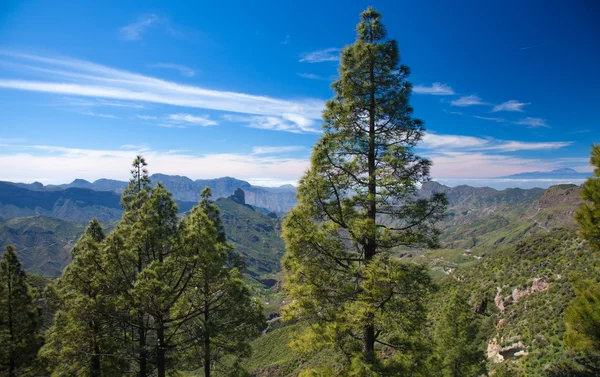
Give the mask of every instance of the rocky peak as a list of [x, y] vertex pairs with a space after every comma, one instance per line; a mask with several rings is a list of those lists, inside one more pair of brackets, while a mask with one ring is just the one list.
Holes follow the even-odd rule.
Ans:
[[232, 200], [239, 204], [245, 205], [245, 193], [241, 188], [237, 188], [231, 198], [232, 198]]

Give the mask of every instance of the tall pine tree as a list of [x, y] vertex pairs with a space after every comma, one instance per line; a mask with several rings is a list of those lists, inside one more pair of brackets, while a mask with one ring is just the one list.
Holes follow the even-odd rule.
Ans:
[[594, 144], [592, 148], [590, 160], [590, 164], [595, 167], [594, 176], [590, 178], [583, 184], [583, 188], [581, 194], [581, 198], [586, 202], [576, 211], [575, 218], [579, 225], [579, 230], [582, 236], [589, 241], [590, 247], [596, 250], [600, 250], [600, 144]]
[[369, 8], [361, 14], [355, 43], [344, 48], [341, 53], [340, 79], [332, 84], [335, 97], [327, 102], [323, 117], [323, 133], [313, 150], [310, 168], [301, 180], [298, 190], [299, 203], [285, 219], [284, 230], [287, 252], [283, 262], [285, 270], [285, 287], [292, 301], [285, 310], [288, 318], [308, 319], [312, 325], [304, 345], [333, 344], [350, 356], [361, 355], [354, 363], [367, 374], [377, 365], [376, 345], [402, 349], [402, 335], [416, 331], [424, 321], [425, 313], [423, 299], [430, 286], [430, 279], [422, 268], [401, 264], [390, 255], [395, 247], [428, 247], [436, 243], [438, 233], [433, 225], [442, 217], [446, 202], [442, 194], [426, 199], [416, 199], [418, 184], [428, 180], [431, 162], [416, 155], [412, 150], [422, 138], [424, 131], [423, 122], [412, 117], [413, 110], [409, 104], [411, 86], [407, 81], [409, 68], [401, 64], [396, 41], [386, 39], [386, 31], [376, 10]]
[[465, 297], [457, 292], [447, 292], [447, 301], [442, 309], [435, 327], [436, 353], [436, 363], [441, 376], [448, 377], [475, 377], [485, 374], [485, 358], [477, 337], [480, 325], [480, 321]]
[[78, 241], [71, 252], [73, 259], [55, 285], [49, 288], [53, 291], [56, 309], [52, 326], [46, 333], [46, 342], [40, 352], [40, 356], [48, 367], [52, 376], [72, 375], [96, 377], [117, 375], [123, 372], [126, 366], [119, 356], [119, 351], [123, 344], [118, 323], [111, 319], [112, 309], [107, 297], [105, 264], [102, 253], [102, 242], [105, 236], [101, 226], [97, 220], [93, 219], [88, 226], [84, 234]]
[[210, 377], [215, 365], [228, 355], [247, 356], [250, 351], [248, 341], [259, 335], [265, 324], [262, 306], [252, 297], [251, 292], [242, 279], [243, 263], [226, 239], [220, 219], [218, 207], [209, 200], [211, 190], [207, 188], [202, 193], [202, 200], [181, 223], [181, 241], [189, 262], [193, 261], [194, 271], [187, 289], [176, 308], [174, 317], [181, 318], [181, 330], [176, 339], [183, 350], [181, 355], [192, 366], [197, 365], [199, 360], [206, 377]]
[[26, 376], [31, 372], [30, 368], [34, 363], [37, 352], [41, 344], [41, 339], [38, 333], [40, 326], [40, 310], [36, 304], [37, 295], [33, 288], [26, 282], [26, 275], [22, 268], [17, 255], [13, 247], [9, 245], [4, 253], [0, 262], [0, 373], [9, 377]]

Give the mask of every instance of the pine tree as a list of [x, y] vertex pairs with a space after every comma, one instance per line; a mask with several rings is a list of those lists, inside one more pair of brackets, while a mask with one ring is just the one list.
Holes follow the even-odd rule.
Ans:
[[181, 223], [181, 241], [189, 262], [193, 263], [193, 275], [187, 289], [176, 308], [174, 317], [181, 318], [181, 333], [178, 337], [179, 344], [185, 344], [189, 349], [183, 353], [183, 357], [193, 366], [200, 359], [205, 377], [210, 377], [215, 364], [221, 361], [226, 355], [247, 356], [250, 350], [248, 342], [260, 333], [265, 324], [261, 305], [253, 298], [249, 289], [242, 280], [242, 261], [234, 252], [227, 240], [220, 221], [218, 207], [209, 201], [210, 191], [207, 187], [203, 192], [201, 201]]
[[397, 45], [394, 40], [387, 40], [380, 13], [369, 7], [361, 16], [355, 43], [344, 48], [341, 53], [340, 79], [332, 84], [335, 97], [327, 102], [323, 117], [323, 133], [313, 150], [310, 170], [302, 177], [298, 190], [299, 203], [285, 219], [284, 230], [287, 251], [283, 264], [286, 274], [284, 283], [292, 302], [286, 309], [286, 317], [310, 320], [313, 325], [305, 345], [334, 344], [346, 353], [353, 355], [359, 352], [366, 369], [377, 363], [375, 344], [399, 347], [397, 334], [414, 332], [424, 321], [423, 299], [430, 286], [430, 280], [423, 269], [399, 263], [390, 254], [395, 247], [426, 247], [435, 245], [438, 233], [433, 224], [442, 217], [446, 202], [442, 194], [426, 199], [416, 199], [418, 184], [428, 180], [431, 162], [414, 154], [413, 149], [424, 135], [423, 121], [413, 118], [409, 100], [412, 86], [406, 81], [410, 68], [401, 64]]
[[35, 360], [36, 354], [41, 344], [41, 339], [38, 333], [40, 328], [40, 310], [36, 304], [37, 295], [33, 288], [27, 283], [25, 273], [12, 246], [8, 245], [0, 263], [0, 372], [4, 375], [11, 377], [27, 375]]
[[579, 225], [579, 230], [582, 236], [589, 241], [590, 247], [596, 250], [600, 250], [600, 144], [593, 145], [590, 160], [590, 164], [595, 166], [594, 176], [588, 179], [583, 185], [581, 197], [585, 202], [576, 212], [575, 217]]
[[484, 372], [484, 355], [479, 346], [477, 337], [480, 325], [479, 320], [469, 305], [465, 297], [455, 292], [450, 292], [448, 300], [442, 309], [440, 317], [436, 324], [436, 355], [439, 360], [439, 367], [442, 376], [453, 377], [481, 376]]
[[141, 208], [141, 216], [134, 225], [134, 238], [130, 244], [139, 250], [144, 250], [145, 265], [138, 276], [131, 293], [136, 303], [136, 310], [142, 313], [151, 319], [148, 329], [156, 336], [156, 348], [153, 353], [157, 370], [158, 377], [165, 377], [167, 368], [167, 350], [171, 348], [166, 342], [169, 330], [173, 322], [170, 317], [170, 311], [186, 288], [190, 278], [189, 266], [177, 241], [178, 222], [177, 215], [178, 207], [167, 190], [159, 183]]
[[84, 234], [78, 241], [71, 252], [73, 260], [52, 288], [56, 309], [52, 326], [46, 333], [46, 342], [40, 351], [40, 356], [49, 368], [53, 376], [59, 376], [67, 374], [96, 377], [117, 375], [125, 369], [125, 365], [118, 355], [122, 344], [119, 337], [120, 329], [111, 319], [111, 309], [106, 297], [106, 279], [105, 266], [101, 250], [105, 236], [101, 226], [97, 220], [93, 219], [88, 226]]
[[600, 356], [600, 285], [596, 281], [586, 280], [578, 280], [574, 282], [576, 297], [569, 305], [565, 311], [565, 322], [567, 330], [564, 336], [566, 343], [574, 349], [596, 354], [596, 357]]

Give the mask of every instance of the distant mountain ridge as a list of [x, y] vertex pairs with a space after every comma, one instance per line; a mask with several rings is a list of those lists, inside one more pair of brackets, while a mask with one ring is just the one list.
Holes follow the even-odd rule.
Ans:
[[[295, 205], [295, 187], [291, 185], [285, 185], [278, 187], [270, 187], [254, 186], [245, 181], [230, 177], [225, 177], [213, 179], [201, 179], [193, 180], [185, 176], [169, 175], [157, 173], [150, 176], [152, 185], [161, 181], [168, 190], [172, 192], [175, 200], [186, 202], [197, 202], [200, 198], [201, 191], [206, 187], [211, 187], [213, 199], [226, 198], [232, 195], [237, 188], [241, 188], [246, 193], [246, 203], [254, 206], [266, 208], [280, 214], [287, 212]], [[36, 191], [53, 191], [71, 188], [79, 188], [100, 191], [111, 191], [120, 195], [127, 186], [128, 182], [103, 178], [92, 182], [81, 179], [76, 179], [69, 184], [53, 185], [46, 185], [36, 182], [30, 184], [14, 183], [14, 185]]]
[[530, 172], [526, 172], [500, 177], [498, 178], [517, 179], [545, 179], [543, 178], [552, 179], [560, 178], [563, 179], [584, 179], [592, 176], [592, 173], [582, 173], [570, 168], [562, 168], [544, 172], [540, 171]]

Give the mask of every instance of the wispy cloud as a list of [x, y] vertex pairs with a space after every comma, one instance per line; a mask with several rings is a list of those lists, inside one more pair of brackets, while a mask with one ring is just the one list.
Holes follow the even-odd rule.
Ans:
[[567, 161], [561, 160], [534, 158], [524, 158], [513, 153], [523, 151], [551, 151], [567, 147], [573, 144], [572, 142], [527, 142], [458, 135], [446, 135], [429, 133], [424, 136], [421, 154], [431, 159], [433, 163], [432, 172], [432, 177], [448, 177], [463, 178], [504, 176], [527, 171], [543, 171], [566, 166]]
[[332, 80], [332, 78], [329, 78], [325, 77], [310, 73], [297, 73], [298, 76], [308, 79], [317, 80]]
[[252, 154], [256, 155], [265, 154], [278, 154], [283, 153], [300, 151], [306, 148], [303, 146], [257, 146], [252, 148]]
[[188, 77], [192, 77], [196, 75], [196, 71], [184, 65], [167, 63], [155, 63], [157, 64], [152, 64], [146, 65], [150, 68], [160, 68], [173, 69], [179, 71], [179, 73], [183, 76]]
[[83, 108], [106, 107], [129, 108], [136, 108], [140, 109], [145, 107], [143, 105], [131, 102], [114, 101], [110, 101], [102, 99], [87, 99], [66, 97], [57, 101], [56, 106], [63, 107], [79, 107]]
[[320, 131], [315, 128], [315, 121], [293, 114], [287, 113], [278, 117], [272, 116], [249, 116], [225, 115], [223, 118], [228, 121], [232, 122], [241, 123], [245, 126], [251, 128], [276, 131], [281, 131], [293, 133], [317, 133]]
[[451, 105], [461, 107], [466, 107], [476, 105], [486, 105], [487, 103], [482, 101], [478, 96], [474, 95], [470, 95], [468, 96], [464, 96], [458, 99], [451, 102]]
[[286, 35], [284, 39], [281, 43], [281, 44], [285, 45], [289, 44], [291, 36], [290, 38], [290, 35]]
[[530, 103], [519, 102], [519, 101], [514, 100], [510, 100], [495, 106], [492, 110], [492, 112], [506, 111], [519, 112], [524, 112], [523, 107], [530, 104]]
[[148, 14], [141, 17], [135, 22], [122, 27], [119, 30], [119, 34], [121, 38], [126, 41], [136, 41], [142, 39], [142, 35], [153, 25], [157, 23], [161, 19], [155, 14]]
[[545, 119], [531, 117], [527, 117], [525, 118], [520, 120], [516, 122], [515, 123], [515, 124], [522, 125], [526, 125], [531, 128], [549, 128], [551, 127], [547, 124]]
[[189, 125], [202, 126], [204, 127], [209, 126], [215, 126], [219, 124], [216, 121], [212, 120], [206, 115], [200, 116], [195, 116], [190, 114], [180, 113], [178, 114], [172, 114], [168, 116], [168, 120], [174, 121], [180, 124], [185, 124]]
[[525, 50], [532, 49], [544, 46], [546, 44], [539, 44], [535, 45], [527, 46], [519, 48], [519, 50]]
[[156, 116], [142, 115], [139, 114], [135, 116], [138, 118], [144, 120], [156, 120], [157, 118]]
[[413, 92], [419, 94], [442, 95], [454, 95], [455, 93], [453, 89], [448, 85], [437, 82], [430, 85], [432, 86], [417, 85], [413, 87]]
[[464, 151], [496, 151], [505, 152], [528, 151], [554, 150], [566, 147], [573, 144], [571, 141], [563, 142], [527, 142], [508, 140], [500, 140], [492, 138], [484, 138], [462, 135], [448, 135], [431, 133], [427, 133], [424, 137], [422, 145], [420, 147], [425, 149], [434, 150], [438, 152], [453, 151], [459, 150]]
[[287, 183], [295, 183], [309, 165], [308, 158], [295, 158], [273, 155], [246, 153], [226, 153], [194, 154], [184, 151], [161, 151], [141, 145], [125, 145], [118, 148], [103, 150], [42, 145], [33, 145], [13, 144], [0, 150], [0, 164], [3, 168], [0, 172], [0, 179], [19, 182], [32, 182], [37, 180], [46, 184], [69, 182], [76, 178], [80, 178], [92, 181], [101, 178], [109, 178], [127, 180], [131, 162], [137, 152], [142, 151], [149, 164], [150, 173], [158, 172], [168, 174], [184, 175], [193, 178], [212, 178], [231, 176], [253, 182], [269, 183], [276, 186]]
[[[269, 129], [289, 131], [291, 127], [297, 132], [314, 132], [312, 126], [315, 120], [319, 119], [325, 102], [319, 99], [304, 99], [300, 100], [286, 99], [228, 91], [214, 90], [196, 86], [185, 85], [125, 71], [76, 59], [60, 58], [0, 51], [0, 54], [20, 62], [25, 60], [28, 64], [20, 63], [23, 70], [30, 70], [33, 64], [53, 72], [47, 72], [47, 81], [36, 81], [25, 79], [0, 79], [0, 88], [48, 93], [89, 98], [124, 101], [128, 103], [146, 102], [185, 107], [262, 116], [257, 118], [268, 119], [270, 124], [281, 123], [280, 127], [274, 125]], [[253, 121], [257, 128], [268, 127], [264, 122]]]
[[118, 119], [118, 117], [114, 115], [110, 114], [101, 113], [97, 113], [90, 111], [84, 111], [80, 114], [91, 116], [106, 118], [111, 119]]
[[120, 146], [120, 149], [137, 151], [142, 152], [150, 149], [148, 146], [144, 145], [129, 144], [125, 144], [125, 145]]
[[500, 123], [504, 123], [508, 121], [502, 118], [492, 117], [477, 116], [473, 116], [473, 117], [478, 119], [485, 120], [494, 121]]
[[340, 59], [339, 52], [340, 54], [341, 49], [337, 48], [326, 48], [328, 49], [319, 50], [303, 54], [301, 57], [300, 62], [315, 63], [321, 62], [336, 61]]

